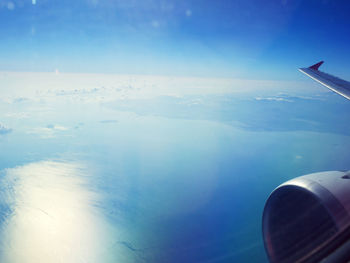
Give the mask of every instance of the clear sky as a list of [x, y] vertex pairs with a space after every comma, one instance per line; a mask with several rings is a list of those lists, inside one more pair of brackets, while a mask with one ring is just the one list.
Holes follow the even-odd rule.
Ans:
[[324, 70], [346, 78], [350, 75], [350, 21], [349, 17], [350, 5], [347, 1], [313, 0], [304, 1], [216, 0], [179, 0], [175, 1], [163, 0], [2, 0], [0, 4], [0, 71], [43, 71], [80, 72], [131, 74], [142, 74], [245, 78], [250, 79], [304, 79], [296, 70], [297, 67], [307, 66], [320, 60], [326, 60]]

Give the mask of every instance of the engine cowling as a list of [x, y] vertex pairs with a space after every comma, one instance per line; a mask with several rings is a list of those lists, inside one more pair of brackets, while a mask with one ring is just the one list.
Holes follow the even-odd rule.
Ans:
[[262, 221], [264, 245], [270, 262], [318, 262], [314, 259], [325, 257], [324, 253], [332, 253], [326, 251], [334, 251], [349, 238], [342, 233], [349, 232], [350, 226], [350, 172], [331, 171], [331, 172], [314, 173], [295, 178], [282, 184], [273, 191], [266, 202], [263, 214], [263, 223]]

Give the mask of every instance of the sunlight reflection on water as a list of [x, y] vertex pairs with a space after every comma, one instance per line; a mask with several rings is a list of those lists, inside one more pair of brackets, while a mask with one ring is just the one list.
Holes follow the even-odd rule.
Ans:
[[31, 263], [46, 262], [73, 262], [97, 262], [110, 242], [107, 233], [107, 224], [94, 204], [99, 201], [99, 196], [88, 188], [85, 181], [88, 170], [82, 165], [75, 163], [68, 163], [53, 161], [43, 161], [5, 170], [2, 175], [0, 206], [1, 237], [0, 244], [0, 262], [6, 263], [25, 262]]

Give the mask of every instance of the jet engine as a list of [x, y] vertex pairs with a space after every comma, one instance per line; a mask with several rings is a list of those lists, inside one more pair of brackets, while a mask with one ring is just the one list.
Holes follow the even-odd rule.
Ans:
[[262, 227], [264, 244], [269, 259], [271, 263], [290, 262], [350, 262], [350, 172], [333, 171], [329, 172], [314, 173], [298, 177], [282, 184], [273, 191], [266, 202], [263, 214]]

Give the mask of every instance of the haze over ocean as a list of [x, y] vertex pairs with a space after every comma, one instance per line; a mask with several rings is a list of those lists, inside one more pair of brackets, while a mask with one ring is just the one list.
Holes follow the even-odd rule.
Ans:
[[137, 76], [60, 74], [52, 73], [2, 73], [0, 83], [9, 89], [1, 99], [0, 109], [2, 122], [0, 139], [1, 197], [1, 262], [25, 261], [30, 262], [76, 262], [80, 260], [91, 262], [235, 262], [266, 262], [261, 237], [261, 216], [264, 203], [269, 193], [279, 184], [298, 175], [325, 170], [348, 169], [349, 128], [348, 115], [349, 105], [347, 101], [313, 84], [308, 91], [303, 89], [304, 81], [291, 86], [289, 82], [259, 82], [265, 89], [246, 89], [253, 82], [239, 80]]

